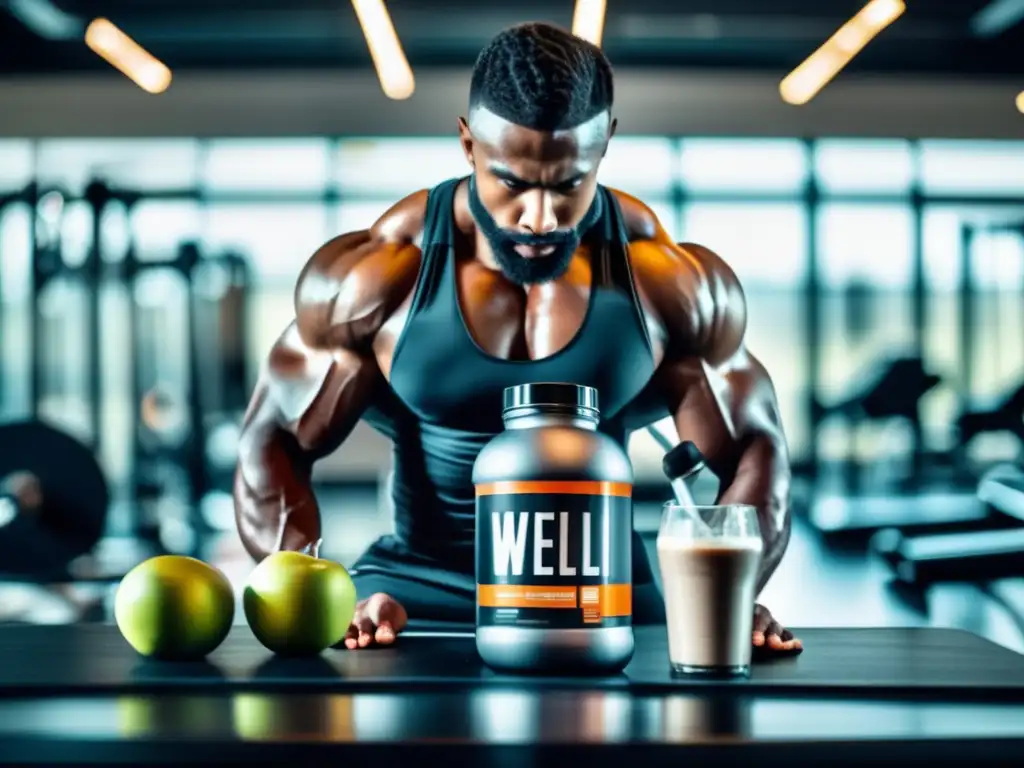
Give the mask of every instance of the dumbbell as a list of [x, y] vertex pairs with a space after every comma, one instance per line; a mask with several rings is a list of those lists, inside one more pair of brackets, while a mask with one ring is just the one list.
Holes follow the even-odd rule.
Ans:
[[40, 421], [25, 421], [0, 425], [0, 578], [48, 581], [66, 578], [68, 565], [77, 557], [91, 550], [102, 536], [105, 528], [110, 496], [108, 485], [98, 462], [89, 448], [70, 435]]

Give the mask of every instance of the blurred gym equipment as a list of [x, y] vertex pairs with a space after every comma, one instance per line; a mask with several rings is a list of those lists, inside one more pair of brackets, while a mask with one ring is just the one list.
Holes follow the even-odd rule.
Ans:
[[[994, 516], [969, 493], [959, 492], [955, 488], [907, 493], [904, 487], [891, 488], [880, 482], [871, 489], [859, 474], [863, 469], [854, 462], [849, 460], [845, 466], [847, 482], [816, 496], [808, 511], [810, 522], [828, 543], [837, 546], [863, 546], [880, 530], [894, 528], [908, 533], [968, 530], [1006, 525], [1001, 516]], [[858, 394], [824, 411], [856, 420], [900, 419], [910, 424], [916, 441], [920, 440], [920, 401], [925, 394], [940, 383], [939, 377], [926, 371], [919, 358], [903, 358], [881, 364], [879, 372], [868, 380], [872, 382]]]
[[[826, 474], [820, 455], [821, 431], [827, 421], [841, 419], [845, 424], [849, 446], [853, 446], [859, 426], [870, 422], [895, 421], [910, 429], [909, 465], [903, 477], [885, 477], [885, 485], [896, 484], [902, 490], [917, 490], [926, 454], [921, 433], [920, 400], [942, 381], [924, 362], [923, 330], [927, 321], [927, 293], [924, 274], [923, 218], [924, 196], [917, 186], [910, 190], [912, 218], [914, 228], [910, 303], [912, 339], [905, 350], [885, 353], [877, 342], [871, 346], [869, 357], [873, 362], [855, 375], [856, 385], [844, 396], [830, 403], [823, 398], [822, 353], [824, 328], [829, 324], [823, 298], [831, 291], [821, 280], [816, 224], [820, 211], [821, 191], [813, 180], [808, 183], [810, 263], [804, 286], [806, 307], [805, 322], [811, 455], [808, 469], [813, 483], [820, 483]], [[846, 282], [841, 291], [843, 311], [838, 337], [867, 345], [873, 332], [884, 331], [883, 317], [874, 311], [877, 292], [870, 277], [854, 277]], [[848, 450], [839, 463], [836, 494], [865, 494], [869, 485], [877, 488], [879, 479], [866, 476], [868, 470]], [[899, 462], [887, 461], [882, 467], [872, 466], [871, 470], [885, 469], [891, 475]], [[851, 527], [858, 528], [857, 522], [851, 518]], [[809, 510], [814, 524], [813, 503]]]
[[[1024, 473], [1018, 464], [999, 464], [984, 473], [977, 486], [977, 500], [987, 514], [974, 525], [943, 533], [916, 533], [911, 530], [883, 530], [871, 542], [871, 548], [892, 568], [897, 579], [919, 587], [938, 582], [979, 582], [1024, 575]], [[968, 407], [972, 381], [973, 331], [977, 323], [975, 296], [970, 259], [977, 228], [966, 223], [962, 228], [960, 319], [962, 374], [961, 413], [957, 420], [957, 464], [967, 465], [965, 453], [970, 441], [984, 433], [1007, 432], [1024, 443], [1024, 387], [1018, 388], [991, 408]], [[1024, 237], [1024, 225], [1005, 228]]]
[[0, 622], [61, 623], [72, 621], [103, 621], [105, 592], [135, 563], [154, 553], [148, 550], [116, 543], [117, 557], [111, 558], [103, 551], [111, 492], [105, 477], [89, 446], [51, 425], [33, 419], [0, 425]]
[[[57, 421], [67, 428], [74, 428], [95, 452], [100, 449], [101, 413], [100, 289], [102, 274], [99, 219], [93, 221], [91, 243], [82, 262], [71, 266], [63, 256], [61, 229], [67, 201], [60, 191], [50, 190], [39, 195], [34, 187], [24, 192], [30, 203], [35, 201], [34, 239], [30, 301], [31, 323], [31, 405], [33, 418]], [[97, 193], [91, 185], [86, 192], [86, 197]]]
[[138, 508], [135, 534], [155, 540], [160, 537], [160, 513], [172, 508], [158, 503], [172, 496], [184, 502], [176, 507], [188, 510], [186, 520], [179, 520], [197, 533], [211, 529], [201, 513], [202, 500], [213, 491], [229, 492], [236, 457], [237, 431], [247, 400], [249, 382], [246, 358], [246, 328], [247, 294], [251, 281], [246, 259], [234, 253], [205, 257], [196, 243], [183, 243], [173, 259], [141, 261], [131, 246], [121, 265], [121, 275], [130, 299], [131, 396], [134, 412], [132, 442], [132, 498]]
[[[972, 396], [974, 389], [973, 363], [975, 354], [974, 333], [979, 323], [977, 288], [971, 261], [980, 227], [965, 222], [961, 227], [959, 303], [959, 348], [961, 385], [960, 414], [957, 419], [957, 443], [955, 453], [956, 465], [966, 472], [970, 471], [970, 463], [967, 454], [969, 446], [974, 439], [983, 434], [1002, 433], [1013, 435], [1019, 443], [1018, 460], [1024, 459], [1024, 384], [1014, 387], [993, 402], [979, 403]], [[1009, 232], [1017, 235], [1024, 244], [1024, 223], [983, 227], [990, 232]]]
[[[926, 455], [921, 426], [921, 400], [943, 381], [926, 366], [923, 355], [923, 331], [926, 321], [926, 290], [923, 271], [924, 260], [922, 231], [923, 195], [915, 188], [911, 195], [915, 233], [912, 272], [911, 309], [914, 339], [906, 353], [881, 357], [855, 378], [863, 384], [838, 401], [826, 403], [821, 396], [821, 335], [825, 317], [822, 302], [823, 287], [818, 274], [816, 248], [812, 248], [812, 257], [805, 288], [806, 304], [811, 438], [810, 489], [806, 512], [810, 524], [831, 546], [863, 546], [878, 529], [896, 524], [901, 527], [962, 525], [964, 514], [973, 523], [978, 512], [947, 493], [921, 494]], [[891, 422], [906, 426], [910, 433], [910, 449], [906, 468], [897, 461], [876, 462], [864, 467], [849, 450], [837, 467], [824, 467], [818, 454], [823, 424], [836, 418], [844, 421], [850, 447], [859, 428], [868, 423]], [[842, 338], [864, 340], [871, 329], [873, 290], [862, 280], [854, 280], [845, 287]], [[814, 220], [819, 191], [812, 185], [808, 192]]]
[[[129, 480], [133, 534], [159, 545], [161, 518], [195, 533], [209, 528], [200, 510], [201, 502], [215, 491], [230, 494], [238, 427], [253, 384], [247, 364], [248, 297], [253, 278], [247, 259], [238, 253], [201, 254], [197, 245], [185, 242], [173, 259], [152, 260], [139, 253], [130, 234], [123, 256], [107, 245], [104, 218], [115, 203], [129, 216], [133, 207], [144, 200], [198, 200], [201, 196], [199, 189], [134, 191], [93, 179], [80, 197], [31, 185], [3, 197], [0, 206], [22, 202], [35, 214], [31, 234], [32, 265], [30, 301], [31, 415], [69, 431], [98, 452], [101, 420], [103, 342], [100, 323], [101, 293], [118, 288], [126, 295], [131, 411], [129, 440], [133, 475]], [[89, 207], [90, 235], [83, 260], [69, 264], [61, 234], [68, 204], [83, 202]], [[110, 350], [123, 357], [126, 350]]]
[[[19, 203], [25, 202], [34, 210], [37, 204], [37, 186], [33, 184], [18, 191], [0, 194], [0, 221], [2, 221], [6, 210], [9, 206]], [[5, 354], [5, 312], [0, 301], [0, 360], [6, 360]], [[4, 413], [8, 407], [7, 394], [5, 390], [3, 377], [0, 377], [0, 414]], [[0, 299], [3, 297], [4, 277], [0, 269]], [[2, 251], [0, 251], [0, 267], [4, 264]], [[34, 241], [34, 232], [30, 231], [30, 243]], [[0, 242], [0, 248], [4, 243]]]
[[978, 484], [977, 496], [981, 502], [1017, 524], [1011, 528], [913, 536], [894, 531], [881, 532], [872, 545], [890, 567], [898, 580], [920, 588], [943, 582], [979, 583], [1024, 575], [1024, 470], [1011, 464], [993, 467]]
[[1024, 384], [1003, 397], [994, 407], [967, 410], [960, 414], [957, 421], [958, 449], [962, 451], [979, 435], [997, 432], [1005, 432], [1014, 435], [1024, 448]]
[[91, 449], [70, 435], [39, 421], [24, 421], [0, 425], [0, 581], [23, 580], [46, 583], [71, 580], [69, 568], [73, 560], [91, 551], [104, 533], [110, 496], [106, 479]]
[[161, 503], [166, 496], [175, 496], [183, 503], [178, 509], [187, 508], [185, 524], [204, 530], [204, 525], [195, 508], [198, 490], [192, 480], [202, 474], [202, 451], [195, 449], [195, 439], [201, 432], [201, 413], [189, 403], [195, 396], [198, 371], [194, 370], [194, 349], [197, 342], [195, 329], [187, 312], [192, 300], [192, 276], [200, 258], [199, 249], [193, 244], [182, 245], [173, 259], [140, 261], [132, 242], [120, 266], [119, 275], [128, 296], [129, 315], [130, 399], [133, 411], [131, 442], [131, 498], [135, 511], [133, 533], [149, 541], [160, 542], [162, 518], [172, 507]]
[[[247, 260], [238, 254], [204, 255], [194, 243], [184, 243], [172, 259], [152, 260], [139, 253], [131, 235], [122, 259], [108, 252], [101, 223], [110, 205], [118, 203], [129, 217], [133, 207], [144, 200], [198, 200], [202, 194], [196, 189], [138, 191], [115, 187], [97, 179], [87, 185], [84, 199], [91, 210], [92, 236], [88, 259], [82, 269], [92, 290], [90, 349], [100, 350], [98, 295], [101, 285], [118, 285], [127, 293], [132, 414], [130, 441], [133, 476], [128, 484], [133, 513], [132, 534], [158, 545], [165, 522], [178, 530], [190, 530], [189, 539], [209, 527], [200, 511], [201, 501], [213, 490], [229, 491], [238, 425], [252, 384], [246, 366], [247, 294], [252, 281]], [[92, 368], [90, 396], [99, 397], [100, 354], [87, 354]], [[53, 251], [60, 254], [59, 241]]]
[[[922, 359], [918, 357], [901, 357], [890, 360], [879, 361], [857, 378], [868, 383], [844, 400], [833, 404], [820, 404], [821, 420], [836, 417], [844, 419], [851, 433], [862, 423], [897, 419], [907, 424], [912, 431], [914, 450], [921, 444], [921, 423], [920, 406], [922, 398], [942, 382], [941, 377], [927, 370]], [[855, 458], [849, 457], [843, 461], [844, 491], [861, 494], [870, 487], [870, 481], [864, 477], [865, 469]]]
[[204, 473], [199, 484], [204, 493], [219, 491], [230, 494], [236, 466], [239, 431], [254, 383], [255, 376], [249, 363], [248, 342], [250, 292], [255, 281], [249, 261], [242, 254], [226, 251], [201, 260], [195, 279], [196, 288], [192, 310], [194, 328], [201, 329], [196, 347], [195, 369], [203, 374], [197, 380], [199, 396], [196, 403], [203, 414], [203, 448], [206, 460]]
[[[982, 432], [1009, 431], [1024, 442], [1024, 388], [1019, 389], [995, 405], [971, 406], [968, 398], [973, 367], [973, 334], [977, 319], [972, 259], [975, 228], [965, 223], [961, 237], [959, 303], [960, 338], [958, 376], [947, 378], [957, 380], [961, 406], [953, 450], [929, 452], [923, 442], [921, 423], [921, 399], [945, 381], [938, 374], [928, 370], [920, 353], [879, 364], [879, 369], [866, 378], [869, 384], [840, 402], [828, 406], [813, 395], [812, 410], [815, 433], [827, 418], [842, 417], [854, 428], [858, 422], [896, 419], [908, 425], [911, 433], [911, 464], [908, 476], [868, 479], [864, 467], [847, 458], [841, 466], [840, 481], [826, 492], [819, 488], [808, 507], [809, 523], [832, 545], [862, 547], [881, 531], [888, 531], [879, 540], [883, 549], [891, 548], [895, 529], [903, 536], [980, 531], [1013, 527], [1016, 521], [978, 501], [973, 491], [979, 473], [972, 472], [966, 459], [968, 443]], [[847, 324], [856, 335], [863, 332], [865, 305], [871, 292], [855, 284], [847, 298]], [[919, 284], [922, 245], [918, 236], [913, 301], [915, 324], [925, 323], [924, 287]], [[914, 204], [918, 209], [922, 201], [914, 196]], [[916, 334], [920, 343], [920, 326]]]

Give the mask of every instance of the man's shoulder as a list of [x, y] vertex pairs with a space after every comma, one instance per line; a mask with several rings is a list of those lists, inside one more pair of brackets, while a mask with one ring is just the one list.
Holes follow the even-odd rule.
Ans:
[[401, 199], [386, 210], [372, 225], [369, 231], [384, 242], [402, 244], [419, 243], [424, 230], [430, 189], [421, 189]]
[[621, 209], [629, 241], [629, 258], [638, 290], [674, 344], [698, 351], [712, 362], [732, 354], [742, 340], [746, 324], [746, 301], [736, 274], [724, 259], [708, 247], [694, 243], [673, 241], [649, 206], [634, 196], [614, 190]]
[[659, 230], [663, 229], [654, 211], [640, 199], [621, 190], [609, 188], [618, 203], [627, 237], [630, 242], [656, 239]]
[[323, 244], [313, 255], [306, 268], [321, 271], [334, 268], [345, 271], [344, 266], [350, 267], [367, 259], [373, 259], [383, 252], [419, 243], [424, 228], [429, 190], [419, 190], [393, 204], [365, 229], [340, 234]]
[[423, 230], [429, 190], [420, 190], [400, 200], [385, 211], [369, 228], [336, 236], [321, 246], [306, 263], [297, 279], [294, 299], [299, 330], [305, 342], [319, 346], [364, 341], [370, 338], [410, 294], [418, 274], [422, 255], [419, 245]]

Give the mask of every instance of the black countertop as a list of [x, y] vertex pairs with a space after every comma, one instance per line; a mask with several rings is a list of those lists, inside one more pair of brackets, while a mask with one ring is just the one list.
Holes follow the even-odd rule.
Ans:
[[888, 696], [915, 695], [948, 695], [959, 701], [973, 698], [1024, 702], [1024, 656], [963, 630], [923, 628], [847, 629], [797, 629], [807, 650], [798, 656], [755, 661], [749, 679], [718, 681], [673, 678], [669, 671], [665, 630], [657, 627], [637, 627], [635, 656], [622, 674], [599, 678], [542, 677], [498, 674], [481, 664], [470, 631], [411, 630], [392, 647], [354, 651], [331, 649], [312, 659], [299, 660], [277, 657], [260, 645], [245, 625], [235, 626], [226, 641], [204, 663], [163, 663], [143, 659], [130, 648], [113, 625], [0, 626], [0, 697], [169, 691], [209, 693], [220, 686], [236, 690], [367, 692], [414, 689], [442, 690], [487, 687], [622, 689], [637, 693], [672, 693], [694, 689], [733, 690], [754, 693], [798, 693]]
[[120, 761], [138, 763], [339, 756], [388, 763], [422, 759], [430, 752], [450, 764], [537, 764], [575, 759], [601, 764], [641, 759], [647, 764], [676, 763], [683, 757], [711, 764], [739, 758], [818, 760], [848, 764], [894, 759], [910, 762], [947, 758], [986, 762], [1024, 757], [1024, 657], [963, 631], [936, 629], [800, 629], [807, 650], [800, 657], [755, 663], [750, 679], [723, 683], [675, 680], [668, 674], [664, 630], [639, 628], [635, 658], [623, 675], [606, 678], [543, 678], [494, 674], [477, 660], [470, 633], [419, 631], [403, 635], [394, 648], [358, 651], [331, 650], [311, 661], [277, 659], [259, 645], [243, 625], [203, 664], [159, 664], [139, 659], [111, 625], [50, 627], [0, 627], [0, 762]]

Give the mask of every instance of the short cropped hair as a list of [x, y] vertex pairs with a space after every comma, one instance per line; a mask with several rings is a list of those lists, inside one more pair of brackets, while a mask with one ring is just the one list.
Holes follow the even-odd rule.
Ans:
[[570, 130], [586, 122], [604, 111], [610, 111], [613, 103], [613, 78], [611, 65], [599, 47], [559, 27], [544, 23], [527, 23], [508, 28], [496, 36], [481, 52], [474, 67], [470, 88], [469, 109], [483, 107], [514, 124], [540, 131]]

